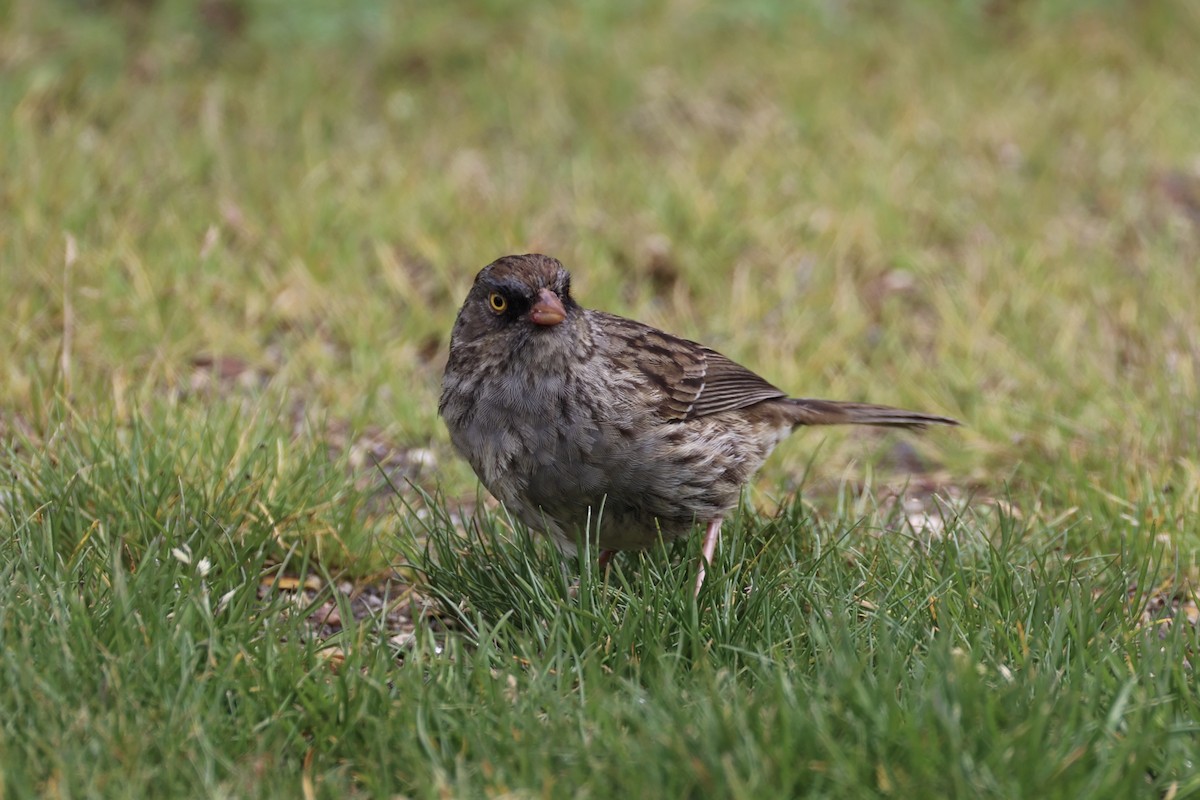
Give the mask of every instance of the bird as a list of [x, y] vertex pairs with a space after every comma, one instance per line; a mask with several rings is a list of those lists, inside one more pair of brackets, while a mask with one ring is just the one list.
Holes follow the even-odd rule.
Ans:
[[779, 442], [800, 426], [850, 424], [916, 429], [934, 425], [958, 425], [949, 417], [863, 403], [792, 397], [747, 368], [708, 347], [627, 318], [581, 306], [571, 293], [571, 273], [554, 257], [533, 253], [501, 257], [479, 271], [453, 324], [438, 409], [456, 450], [467, 460], [484, 486], [529, 529], [549, 536], [563, 555], [575, 555], [584, 535], [592, 536], [603, 569], [617, 551], [641, 550], [691, 535], [699, 523], [705, 526], [694, 593], [698, 597], [719, 540], [722, 521], [738, 503], [743, 489]]

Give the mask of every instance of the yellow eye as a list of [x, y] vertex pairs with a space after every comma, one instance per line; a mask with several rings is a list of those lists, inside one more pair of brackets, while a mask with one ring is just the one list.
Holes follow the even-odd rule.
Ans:
[[505, 312], [508, 306], [508, 301], [499, 293], [494, 292], [489, 295], [489, 304], [492, 311], [498, 314]]

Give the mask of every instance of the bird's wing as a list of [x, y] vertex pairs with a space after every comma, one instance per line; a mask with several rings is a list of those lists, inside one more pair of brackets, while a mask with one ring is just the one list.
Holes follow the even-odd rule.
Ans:
[[603, 314], [605, 328], [613, 333], [609, 344], [617, 351], [611, 353], [617, 360], [633, 367], [644, 376], [648, 384], [662, 395], [658, 408], [660, 414], [669, 421], [681, 421], [746, 407], [768, 400], [786, 398], [786, 394], [755, 373], [711, 349], [692, 341], [676, 337], [641, 323], [612, 315]]

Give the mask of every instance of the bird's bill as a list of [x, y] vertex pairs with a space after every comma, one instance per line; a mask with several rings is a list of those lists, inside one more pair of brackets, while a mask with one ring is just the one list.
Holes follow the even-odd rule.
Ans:
[[537, 300], [531, 307], [529, 313], [530, 320], [540, 326], [553, 326], [562, 322], [566, 317], [566, 311], [560, 299], [554, 292], [547, 288], [543, 288], [539, 291]]

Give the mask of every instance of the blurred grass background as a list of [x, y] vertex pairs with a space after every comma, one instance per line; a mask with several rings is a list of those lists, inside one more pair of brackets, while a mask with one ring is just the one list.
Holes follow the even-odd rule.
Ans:
[[[78, 414], [129, 413], [186, 385], [196, 359], [236, 359], [317, 413], [384, 428], [399, 443], [435, 447], [445, 481], [457, 490], [474, 486], [434, 414], [449, 325], [475, 271], [501, 254], [534, 250], [558, 255], [574, 272], [584, 303], [632, 316], [712, 344], [795, 393], [892, 403], [960, 416], [968, 428], [921, 445], [955, 482], [991, 493], [1001, 481], [1044, 482], [1067, 460], [1119, 495], [1146, 478], [1197, 494], [1200, 206], [1200, 105], [1195, 100], [1200, 13], [1192, 2], [699, 3], [681, 2], [423, 4], [150, 0], [45, 3], [7, 0], [0, 34], [1, 291], [8, 301], [0, 332], [0, 408], [38, 421], [47, 397], [62, 393]], [[767, 471], [778, 481], [826, 437], [818, 477], [870, 452], [836, 431], [792, 440]], [[68, 237], [78, 257], [64, 267]]]
[[[396, 3], [372, 0], [0, 0], [0, 514], [0, 794], [86, 796], [598, 795], [673, 791], [681, 796], [1188, 796], [1196, 782], [1196, 562], [1200, 539], [1200, 5], [1190, 0], [968, 0], [903, 3], [839, 0]], [[509, 540], [503, 514], [472, 511], [478, 482], [452, 450], [435, 410], [450, 325], [476, 270], [502, 254], [546, 251], [572, 268], [578, 299], [708, 343], [795, 394], [879, 402], [957, 416], [966, 427], [914, 437], [826, 429], [792, 437], [768, 463], [752, 500], [778, 518], [738, 514], [698, 607], [687, 590], [695, 553], [620, 559], [610, 582], [571, 584], [542, 544]], [[387, 575], [442, 605], [414, 601], [403, 622], [359, 613], [381, 571], [408, 559], [425, 571]], [[420, 508], [395, 504], [380, 472]]]

